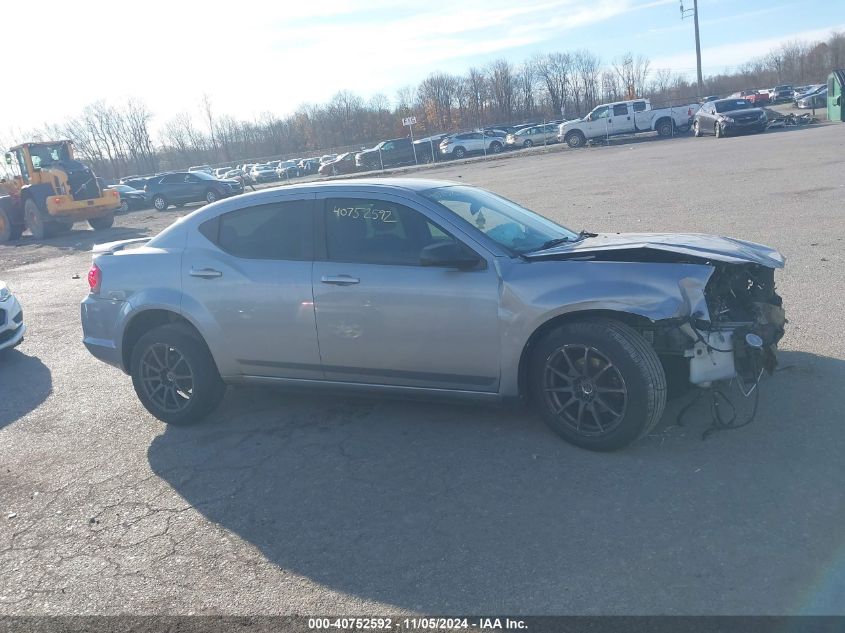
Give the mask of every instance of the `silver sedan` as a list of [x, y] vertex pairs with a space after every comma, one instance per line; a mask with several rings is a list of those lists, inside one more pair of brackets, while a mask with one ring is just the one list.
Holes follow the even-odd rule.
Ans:
[[227, 385], [251, 383], [387, 394], [417, 395], [493, 401], [532, 401], [558, 435], [575, 444], [593, 450], [619, 449], [647, 433], [660, 420], [667, 397], [667, 380], [708, 387], [736, 379], [750, 388], [766, 370], [772, 371], [785, 320], [774, 284], [774, 269], [783, 267], [783, 256], [769, 248], [740, 240], [702, 235], [626, 234], [599, 235], [569, 230], [493, 193], [462, 184], [416, 179], [378, 179], [309, 184], [258, 192], [207, 205], [152, 238], [97, 245], [89, 278], [90, 292], [81, 305], [85, 346], [97, 357], [130, 374], [139, 399], [154, 416], [170, 424], [190, 424], [205, 418], [223, 398]]

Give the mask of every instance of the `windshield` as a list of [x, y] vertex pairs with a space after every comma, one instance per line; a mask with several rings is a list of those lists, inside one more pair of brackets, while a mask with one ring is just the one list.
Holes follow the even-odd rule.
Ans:
[[545, 218], [506, 199], [481, 189], [459, 185], [432, 189], [420, 192], [423, 196], [439, 204], [473, 226], [509, 251], [519, 254], [537, 250], [547, 242], [558, 239], [574, 240], [578, 238], [577, 234]]
[[30, 146], [30, 152], [34, 168], [46, 167], [56, 162], [69, 160], [70, 158], [67, 146], [64, 144], [52, 144], [48, 145], [34, 145]]
[[715, 103], [715, 108], [717, 113], [721, 113], [726, 112], [754, 107], [750, 102], [742, 99], [732, 100], [719, 101]]

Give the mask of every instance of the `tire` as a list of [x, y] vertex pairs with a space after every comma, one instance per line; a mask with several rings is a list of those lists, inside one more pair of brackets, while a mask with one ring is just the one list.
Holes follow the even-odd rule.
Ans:
[[25, 225], [35, 239], [44, 239], [48, 232], [47, 219], [33, 199], [29, 198], [24, 202], [24, 209]]
[[121, 202], [120, 206], [116, 211], [120, 213], [125, 213], [129, 212], [130, 208], [130, 204], [129, 204], [128, 200], [122, 199]]
[[114, 213], [109, 213], [109, 214], [95, 218], [88, 219], [88, 224], [96, 231], [100, 231], [108, 229], [112, 227], [114, 222]]
[[542, 338], [531, 353], [529, 372], [532, 399], [550, 427], [565, 440], [577, 446], [593, 451], [612, 451], [625, 447], [648, 433], [659, 421], [664, 411], [667, 395], [666, 377], [660, 361], [653, 349], [640, 334], [625, 324], [608, 318], [568, 323], [552, 331]]
[[666, 137], [672, 136], [674, 129], [674, 124], [671, 120], [663, 120], [658, 123], [656, 130], [659, 136]]
[[456, 159], [463, 159], [466, 155], [466, 150], [462, 147], [456, 147], [453, 153]]
[[130, 369], [134, 388], [143, 406], [156, 418], [168, 424], [179, 426], [195, 424], [203, 420], [220, 403], [227, 387], [220, 377], [213, 359], [204, 342], [196, 337], [187, 327], [176, 324], [159, 326], [143, 335], [132, 350]]
[[493, 142], [490, 146], [490, 150], [492, 154], [497, 154], [501, 152], [503, 148], [502, 144], [498, 142]]
[[208, 189], [205, 195], [205, 199], [206, 203], [211, 204], [217, 201], [220, 197], [216, 191], [212, 189]]
[[533, 146], [533, 141], [530, 139], [526, 139], [523, 143], [523, 148], [529, 148]]
[[698, 121], [695, 121], [693, 125], [693, 133], [695, 137], [701, 137], [702, 135], [700, 128], [700, 125]]
[[714, 132], [715, 138], [719, 139], [726, 135], [724, 133], [721, 126], [717, 122], [714, 127]]
[[165, 197], [160, 194], [156, 194], [158, 195], [153, 196], [152, 200], [153, 206], [156, 210], [161, 211], [166, 210], [169, 205]]
[[583, 133], [579, 130], [574, 130], [576, 131], [569, 132], [564, 138], [565, 141], [570, 148], [578, 148], [583, 147], [586, 143], [586, 138]]
[[0, 244], [19, 239], [24, 229], [24, 226], [14, 223], [8, 213], [5, 209], [0, 208]]

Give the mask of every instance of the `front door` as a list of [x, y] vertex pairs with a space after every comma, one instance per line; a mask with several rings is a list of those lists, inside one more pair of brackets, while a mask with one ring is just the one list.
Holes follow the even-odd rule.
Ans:
[[590, 139], [604, 137], [608, 136], [610, 132], [608, 124], [609, 106], [606, 105], [597, 107], [589, 114], [588, 119], [585, 123], [585, 136]]
[[278, 201], [246, 207], [222, 214], [205, 222], [198, 232], [191, 232], [182, 262], [183, 302], [194, 315], [202, 315], [204, 331], [215, 355], [231, 360], [230, 374], [238, 375], [322, 379], [313, 304], [311, 277], [313, 241], [313, 193], [306, 198], [280, 197]]
[[421, 248], [441, 240], [457, 240], [425, 215], [424, 210], [403, 198], [389, 195], [352, 194], [316, 200], [326, 242], [317, 246], [325, 249], [314, 264], [313, 281], [317, 325], [323, 369], [327, 380], [488, 392], [496, 392], [499, 383], [498, 276], [490, 264], [466, 271], [420, 265]]

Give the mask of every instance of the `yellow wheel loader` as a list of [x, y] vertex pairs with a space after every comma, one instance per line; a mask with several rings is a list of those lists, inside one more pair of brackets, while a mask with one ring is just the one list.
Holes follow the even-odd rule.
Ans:
[[86, 166], [74, 158], [72, 141], [57, 141], [25, 143], [12, 148], [5, 156], [6, 164], [11, 166], [14, 176], [0, 181], [0, 243], [19, 238], [26, 227], [37, 240], [67, 231], [78, 221], [87, 221], [94, 230], [103, 230], [112, 227], [115, 210], [121, 205], [117, 190], [102, 189], [94, 173]]

